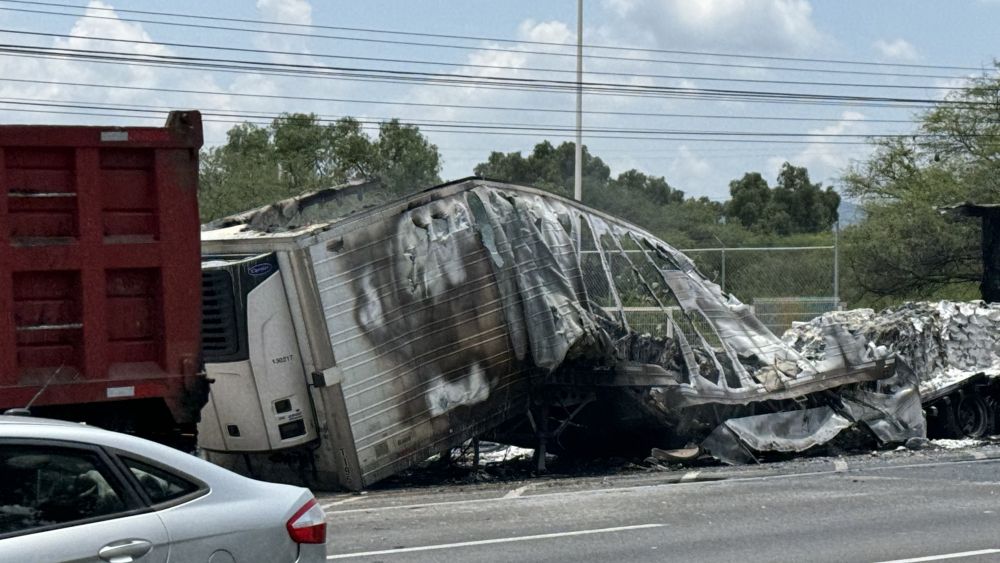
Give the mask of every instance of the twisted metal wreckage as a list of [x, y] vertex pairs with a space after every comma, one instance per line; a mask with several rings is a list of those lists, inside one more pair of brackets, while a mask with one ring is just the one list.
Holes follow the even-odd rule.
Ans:
[[[567, 199], [525, 187], [471, 177], [390, 202], [386, 192], [373, 183], [317, 192], [215, 222], [202, 237], [206, 252], [259, 250], [254, 241], [280, 238], [308, 251], [351, 433], [360, 466], [366, 484], [474, 435], [489, 435], [499, 440], [561, 452], [661, 450], [667, 458], [708, 454], [727, 463], [747, 462], [762, 452], [798, 452], [829, 441], [849, 427], [865, 427], [882, 442], [899, 442], [926, 435], [916, 382], [885, 352], [830, 321], [817, 328], [825, 347], [821, 358], [807, 357], [771, 333], [745, 305], [704, 277], [686, 255], [639, 227]], [[406, 455], [379, 462], [408, 428]]]
[[782, 336], [784, 341], [807, 357], [822, 358], [825, 346], [821, 333], [823, 325], [834, 323], [877, 347], [884, 348], [912, 368], [927, 417], [928, 432], [937, 437], [960, 438], [981, 438], [997, 432], [998, 400], [1000, 396], [1000, 303], [939, 301], [935, 302], [909, 302], [879, 312], [869, 309], [828, 312], [807, 323], [796, 324]]

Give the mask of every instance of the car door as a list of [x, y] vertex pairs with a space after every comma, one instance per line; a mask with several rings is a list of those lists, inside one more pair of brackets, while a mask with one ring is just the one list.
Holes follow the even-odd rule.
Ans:
[[195, 477], [156, 461], [125, 452], [111, 451], [135, 479], [140, 489], [163, 523], [171, 538], [171, 558], [178, 561], [271, 562], [294, 561], [299, 548], [290, 538], [281, 512], [292, 506], [288, 491], [281, 491], [282, 485], [272, 485], [276, 493], [269, 495], [260, 492], [261, 485], [236, 475], [231, 476], [235, 481], [245, 484], [237, 495], [214, 490], [206, 483]]
[[160, 519], [145, 504], [107, 455], [99, 448], [83, 444], [39, 440], [25, 441], [0, 440], [0, 508], [0, 561], [37, 562], [62, 562], [167, 563], [169, 554], [168, 535]]

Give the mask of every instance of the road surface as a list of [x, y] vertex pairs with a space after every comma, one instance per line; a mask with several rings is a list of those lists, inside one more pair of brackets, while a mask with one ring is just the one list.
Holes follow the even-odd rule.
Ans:
[[661, 561], [948, 561], [972, 562], [1000, 560], [1000, 449], [935, 454], [839, 457], [747, 468], [716, 468], [600, 479], [544, 479], [508, 484], [374, 492], [364, 495], [329, 495], [321, 498], [329, 518], [329, 561], [466, 561], [626, 562]]

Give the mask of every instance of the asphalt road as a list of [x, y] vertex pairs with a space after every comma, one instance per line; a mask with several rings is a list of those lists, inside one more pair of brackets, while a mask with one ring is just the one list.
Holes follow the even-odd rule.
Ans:
[[365, 495], [335, 495], [322, 498], [329, 520], [328, 559], [336, 561], [629, 561], [837, 561], [1000, 561], [1000, 461], [979, 452], [872, 459], [867, 457], [829, 459], [742, 469], [713, 469], [606, 479], [539, 480], [510, 484], [376, 492]]

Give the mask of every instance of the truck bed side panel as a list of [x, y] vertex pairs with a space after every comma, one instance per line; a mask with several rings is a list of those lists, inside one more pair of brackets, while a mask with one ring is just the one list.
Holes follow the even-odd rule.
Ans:
[[0, 408], [23, 406], [48, 383], [34, 405], [84, 403], [133, 398], [165, 398], [177, 417], [183, 392], [197, 372], [200, 341], [200, 275], [197, 195], [198, 149], [201, 144], [200, 115], [191, 111], [167, 128], [0, 126], [0, 346]]

